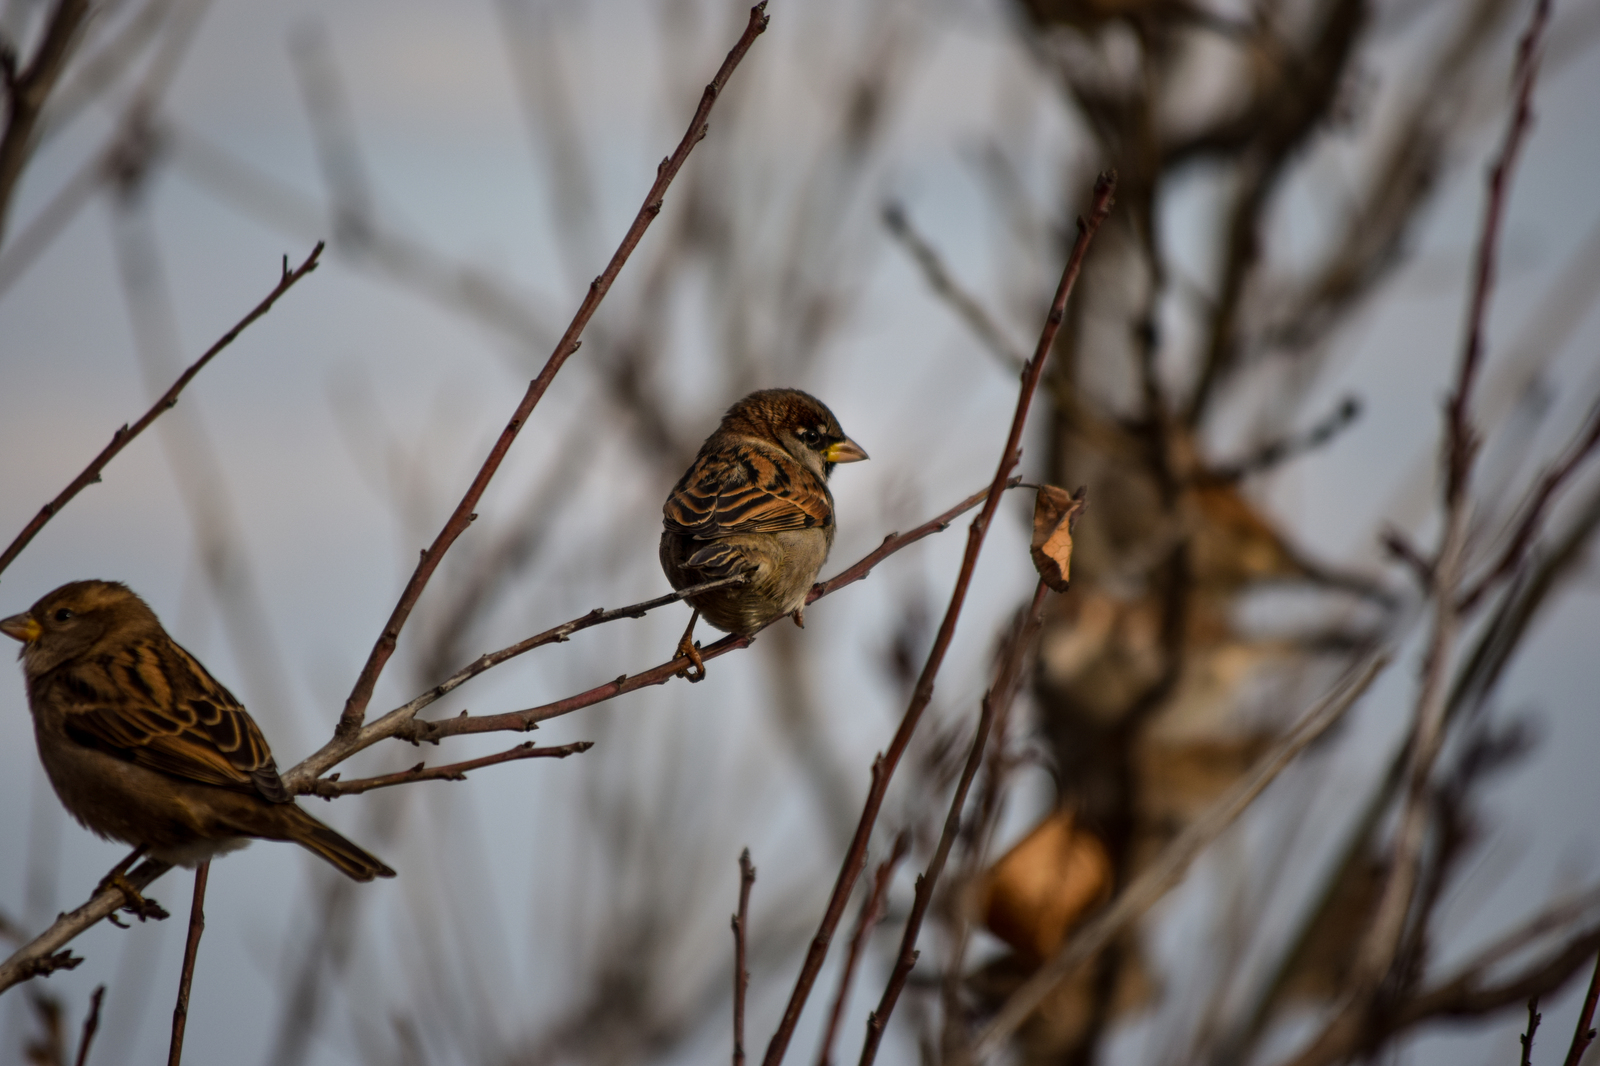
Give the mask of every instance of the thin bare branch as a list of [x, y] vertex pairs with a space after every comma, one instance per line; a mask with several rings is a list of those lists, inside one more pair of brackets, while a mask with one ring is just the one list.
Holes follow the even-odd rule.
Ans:
[[1037, 584], [1030, 605], [1005, 646], [993, 687], [985, 694], [968, 757], [958, 781], [936, 849], [924, 873], [917, 880], [913, 905], [905, 926], [896, 962], [879, 1004], [869, 1018], [859, 1066], [872, 1066], [889, 1019], [919, 954], [916, 945], [924, 919], [950, 851], [958, 835], [969, 789], [982, 763], [990, 732], [997, 715], [1004, 714], [1014, 699], [1021, 680], [1023, 663], [1042, 625], [1044, 605], [1050, 589], [1042, 578]]
[[1597, 1034], [1592, 1026], [1597, 1004], [1600, 999], [1600, 955], [1597, 955], [1595, 969], [1592, 975], [1569, 1049], [1563, 1066], [1579, 1066], [1586, 1050]]
[[1522, 1048], [1519, 1066], [1531, 1066], [1531, 1055], [1536, 1031], [1543, 1016], [1537, 1011], [1538, 1001], [1538, 996], [1529, 999], [1527, 1003], [1528, 1015], [1528, 1023], [1525, 1032], [1518, 1037]]
[[1088, 961], [1181, 881], [1192, 863], [1302, 751], [1334, 725], [1361, 696], [1389, 662], [1388, 656], [1380, 653], [1355, 670], [1309, 712], [1218, 802], [1165, 847], [1158, 857], [1097, 917], [1080, 928], [1047, 963], [1012, 995], [973, 1044], [972, 1061], [981, 1062], [993, 1055], [1062, 980]]
[[853, 980], [866, 940], [886, 912], [886, 894], [896, 868], [909, 849], [910, 835], [903, 829], [896, 837], [889, 857], [878, 865], [871, 888], [859, 912], [826, 1026], [819, 1047], [818, 1066], [831, 1066], [834, 1061], [833, 1051], [839, 1025], [848, 1002]]
[[583, 741], [550, 747], [537, 747], [529, 741], [506, 751], [478, 758], [430, 768], [421, 763], [405, 771], [346, 781], [340, 780], [338, 773], [314, 781], [307, 793], [330, 800], [340, 796], [362, 793], [376, 789], [432, 780], [464, 781], [469, 771], [507, 762], [536, 758], [552, 758], [561, 759], [584, 752], [593, 747], [593, 742]]
[[1342, 1014], [1366, 1015], [1377, 990], [1396, 960], [1417, 882], [1430, 815], [1429, 782], [1444, 739], [1449, 700], [1448, 673], [1461, 618], [1457, 603], [1464, 566], [1469, 514], [1468, 488], [1477, 447], [1470, 411], [1471, 397], [1482, 355], [1484, 325], [1492, 292], [1500, 229], [1514, 166], [1531, 122], [1531, 96], [1536, 77], [1539, 39], [1549, 15], [1549, 0], [1538, 0], [1518, 49], [1515, 102], [1500, 154], [1491, 172], [1461, 360], [1446, 419], [1444, 445], [1443, 537], [1432, 569], [1433, 621], [1414, 716], [1406, 794], [1392, 848], [1389, 872], [1357, 958], [1350, 1001]]
[[882, 215], [885, 226], [911, 256], [920, 268], [928, 285], [939, 298], [948, 305], [1007, 370], [1020, 374], [1027, 360], [982, 304], [953, 277], [940, 254], [914, 227], [901, 204], [892, 202], [884, 207]]
[[1065, 266], [1034, 354], [1023, 372], [1017, 405], [994, 479], [980, 514], [972, 523], [960, 571], [947, 610], [903, 718], [887, 751], [874, 762], [871, 785], [854, 838], [840, 867], [834, 889], [778, 1027], [768, 1047], [762, 1066], [777, 1066], [781, 1063], [865, 860], [866, 848], [890, 781], [931, 698], [934, 684], [954, 635], [981, 548], [1001, 496], [1020, 457], [1020, 443], [1033, 396], [1064, 316], [1065, 308], [1092, 240], [1111, 208], [1116, 185], [1116, 173], [1107, 170], [1095, 183], [1089, 216], [1078, 220], [1078, 236]]
[[756, 870], [751, 861], [749, 849], [745, 847], [739, 857], [740, 883], [737, 912], [733, 916], [731, 922], [735, 945], [734, 996], [733, 1005], [733, 1041], [732, 1066], [744, 1066], [746, 1060], [745, 1043], [745, 1009], [749, 978], [747, 963], [749, 897], [756, 878]]
[[210, 863], [207, 859], [196, 866], [193, 898], [177, 998], [174, 1010], [168, 1060], [168, 1066], [180, 1066], [194, 969], [200, 940], [204, 930], [204, 901]]
[[178, 396], [194, 377], [218, 354], [235, 340], [243, 330], [267, 313], [278, 299], [304, 277], [316, 269], [324, 244], [319, 241], [304, 262], [291, 271], [285, 258], [279, 282], [269, 294], [182, 373], [174, 383], [132, 427], [125, 425], [115, 432], [111, 441], [79, 475], [56, 497], [45, 506], [0, 555], [0, 573], [6, 569], [50, 519], [87, 486], [98, 482], [106, 465], [158, 418], [177, 403]]
[[102, 1006], [107, 987], [101, 983], [94, 991], [91, 997], [90, 1006], [82, 1028], [78, 1050], [75, 1060], [75, 1066], [86, 1066], [90, 1048], [99, 1026]]
[[359, 732], [379, 676], [395, 649], [400, 633], [427, 584], [449, 548], [475, 518], [475, 508], [527, 420], [565, 362], [579, 347], [580, 337], [631, 254], [662, 207], [665, 193], [695, 145], [707, 134], [709, 113], [733, 72], [765, 27], [768, 21], [764, 0], [752, 8], [745, 30], [702, 95], [701, 101], [677, 149], [659, 165], [657, 176], [637, 214], [605, 269], [594, 279], [583, 302], [543, 368], [533, 380], [462, 499], [432, 544], [425, 551], [370, 653], [345, 704], [335, 735], [348, 739]]

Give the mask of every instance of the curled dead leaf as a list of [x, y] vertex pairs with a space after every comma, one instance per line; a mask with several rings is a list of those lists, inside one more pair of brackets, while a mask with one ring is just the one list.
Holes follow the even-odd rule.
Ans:
[[1070, 566], [1072, 551], [1072, 529], [1086, 505], [1086, 487], [1071, 494], [1056, 486], [1041, 485], [1036, 497], [1030, 553], [1041, 579], [1053, 590], [1064, 593], [1070, 580]]
[[1053, 812], [997, 862], [977, 883], [974, 904], [988, 929], [1035, 964], [1052, 956], [1079, 921], [1108, 897], [1112, 878], [1111, 862], [1102, 842], [1093, 834], [1078, 826], [1071, 810]]

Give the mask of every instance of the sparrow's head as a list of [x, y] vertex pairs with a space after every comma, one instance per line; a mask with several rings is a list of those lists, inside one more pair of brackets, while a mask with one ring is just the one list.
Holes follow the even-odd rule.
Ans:
[[29, 677], [40, 675], [67, 661], [150, 630], [160, 633], [160, 623], [145, 602], [121, 583], [97, 580], [68, 583], [45, 595], [26, 612], [0, 620], [0, 632], [23, 643], [19, 656]]
[[825, 404], [803, 391], [791, 389], [771, 389], [752, 393], [734, 404], [725, 415], [720, 426], [721, 431], [760, 437], [775, 442], [820, 477], [827, 478], [836, 464], [866, 460], [869, 456], [861, 447], [847, 437], [836, 418]]

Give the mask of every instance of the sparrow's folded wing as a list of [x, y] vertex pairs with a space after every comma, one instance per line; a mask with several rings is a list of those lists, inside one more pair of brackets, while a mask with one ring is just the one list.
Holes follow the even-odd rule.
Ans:
[[776, 457], [754, 447], [703, 452], [674, 489], [664, 507], [664, 527], [667, 531], [704, 540], [744, 533], [769, 533], [827, 527], [832, 523], [832, 506], [826, 489], [811, 472], [785, 457]]
[[271, 802], [287, 802], [291, 799], [281, 780], [267, 742], [242, 705], [182, 648], [169, 640], [162, 643], [146, 641], [118, 650], [117, 654], [74, 665], [62, 688], [70, 699], [65, 728], [74, 741], [181, 779], [258, 794]]

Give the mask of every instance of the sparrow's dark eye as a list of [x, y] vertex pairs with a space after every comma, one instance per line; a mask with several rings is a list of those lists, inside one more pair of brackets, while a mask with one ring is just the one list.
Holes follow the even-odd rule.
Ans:
[[64, 622], [70, 619], [74, 616], [74, 612], [66, 608], [61, 608], [56, 611], [54, 615], [54, 619], [59, 622]]
[[798, 435], [802, 442], [813, 447], [821, 440], [818, 430], [809, 427], [801, 430]]

